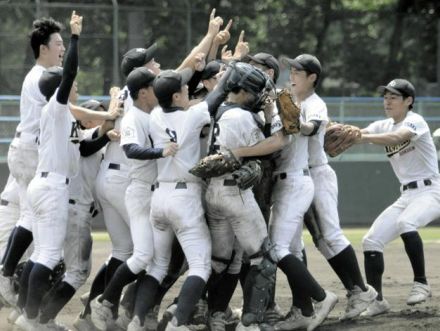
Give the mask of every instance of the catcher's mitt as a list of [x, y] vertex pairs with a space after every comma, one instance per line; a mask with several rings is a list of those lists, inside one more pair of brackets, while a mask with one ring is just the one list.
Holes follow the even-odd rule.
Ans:
[[217, 177], [227, 173], [232, 172], [240, 168], [241, 164], [229, 150], [225, 152], [211, 155], [205, 157], [198, 162], [194, 167], [189, 170], [190, 173], [198, 177], [205, 178]]
[[290, 93], [288, 89], [282, 89], [277, 95], [277, 99], [276, 101], [279, 114], [283, 125], [284, 133], [287, 134], [294, 134], [299, 132], [300, 128], [300, 114], [301, 110], [294, 102]]
[[347, 125], [339, 123], [331, 122], [327, 127], [325, 136], [324, 141], [324, 149], [332, 158], [340, 154], [346, 150], [358, 141], [362, 135], [359, 127], [351, 125]]
[[253, 160], [246, 163], [237, 170], [235, 170], [232, 174], [237, 183], [237, 185], [241, 190], [245, 190], [259, 183], [263, 175], [263, 171], [261, 166], [261, 162], [258, 160]]

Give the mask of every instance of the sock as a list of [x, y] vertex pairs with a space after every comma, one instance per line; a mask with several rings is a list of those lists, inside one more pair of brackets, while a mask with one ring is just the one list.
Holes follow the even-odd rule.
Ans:
[[347, 290], [353, 290], [354, 286], [356, 285], [360, 287], [362, 291], [366, 291], [367, 289], [363, 280], [360, 270], [356, 255], [352, 246], [348, 245], [345, 249], [332, 258], [328, 260], [329, 263]]
[[306, 267], [307, 265], [307, 256], [305, 248], [302, 250], [302, 262], [303, 262]]
[[29, 281], [29, 277], [31, 272], [34, 265], [34, 261], [28, 260], [25, 265], [21, 274], [19, 284], [20, 282], [19, 291], [17, 305], [20, 309], [23, 309], [26, 303], [28, 290]]
[[156, 293], [159, 287], [159, 282], [153, 277], [149, 275], [145, 274], [140, 278], [138, 280], [139, 284], [137, 290], [134, 311], [133, 316], [138, 316], [142, 326], [146, 315], [149, 310], [155, 306]]
[[82, 313], [81, 316], [84, 317], [91, 314], [91, 310], [90, 305], [91, 301], [93, 300], [104, 291], [105, 281], [105, 277], [107, 268], [107, 264], [106, 263], [101, 266], [101, 267], [97, 273], [92, 283], [90, 291], [88, 300]]
[[177, 320], [178, 326], [187, 324], [190, 316], [193, 311], [196, 304], [200, 298], [205, 287], [206, 283], [201, 277], [195, 276], [188, 276], [183, 284], [180, 292], [178, 298], [178, 302], [176, 311], [174, 316]]
[[374, 287], [378, 294], [377, 299], [381, 302], [383, 298], [382, 295], [382, 275], [384, 271], [384, 262], [383, 253], [376, 251], [364, 251], [364, 259], [365, 271], [367, 283]]
[[109, 284], [114, 274], [118, 268], [118, 267], [124, 262], [120, 260], [113, 257], [108, 261], [107, 266], [107, 268], [105, 276], [105, 288]]
[[124, 307], [129, 313], [130, 316], [133, 316], [133, 314], [135, 303], [137, 290], [139, 283], [138, 285], [138, 280], [139, 280], [141, 276], [145, 275], [145, 271], [141, 271], [136, 277], [136, 282], [133, 282], [127, 286], [127, 288], [124, 293], [120, 302], [120, 305]]
[[242, 289], [244, 289], [246, 280], [247, 277], [251, 266], [250, 262], [246, 261], [248, 262], [243, 262], [241, 268], [239, 275], [239, 279]]
[[318, 301], [322, 301], [326, 296], [324, 289], [320, 286], [310, 273], [302, 262], [292, 254], [289, 254], [279, 261], [278, 266], [285, 273], [289, 283], [291, 289], [293, 294], [294, 287], [298, 291], [303, 291], [304, 295], [306, 295]]
[[406, 232], [400, 235], [404, 243], [405, 249], [410, 261], [413, 270], [414, 276], [414, 281], [421, 282], [419, 283], [427, 284], [425, 272], [425, 266], [424, 255], [423, 242], [418, 232], [416, 231]]
[[215, 312], [220, 311], [224, 312], [227, 308], [232, 297], [239, 280], [239, 274], [222, 273], [220, 279], [216, 283], [211, 285], [208, 279], [208, 308], [211, 313]]
[[29, 276], [29, 285], [27, 298], [25, 307], [25, 311], [29, 319], [33, 319], [37, 317], [43, 297], [49, 289], [50, 285], [49, 282], [49, 278], [53, 270], [39, 263], [35, 263]]
[[6, 256], [4, 256], [3, 271], [3, 275], [7, 277], [12, 277], [18, 264], [23, 255], [33, 240], [32, 232], [18, 225], [15, 230], [12, 238], [10, 247]]
[[132, 273], [127, 264], [123, 262], [117, 269], [104, 291], [102, 295], [97, 301], [103, 302], [104, 299], [112, 303], [112, 310], [115, 316], [113, 317], [117, 318], [117, 313], [120, 299], [124, 286], [136, 280], [137, 276], [136, 274]]
[[46, 324], [49, 320], [54, 319], [57, 315], [62, 309], [70, 300], [74, 295], [76, 291], [69, 283], [59, 280], [50, 290], [43, 299], [40, 312], [40, 323]]
[[8, 240], [3, 257], [2, 256], [1, 264], [3, 265], [5, 261], [7, 255], [8, 255], [12, 242], [15, 232], [15, 231], [17, 228], [18, 227], [14, 227], [11, 232], [8, 238]]

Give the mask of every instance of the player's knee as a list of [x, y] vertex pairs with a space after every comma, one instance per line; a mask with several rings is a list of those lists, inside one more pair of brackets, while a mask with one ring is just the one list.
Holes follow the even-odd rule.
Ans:
[[81, 286], [85, 284], [90, 274], [90, 268], [89, 268], [85, 270], [80, 270], [70, 271], [66, 272], [65, 276], [64, 277], [64, 281], [70, 285], [76, 290], [78, 290]]
[[127, 265], [131, 271], [135, 274], [139, 273], [146, 268], [149, 263], [152, 260], [153, 256], [152, 254], [148, 254], [138, 253], [134, 252], [136, 253], [127, 260]]
[[410, 232], [417, 231], [417, 227], [412, 220], [410, 220], [406, 218], [400, 218], [397, 220], [397, 224], [399, 231], [400, 234]]
[[380, 242], [373, 237], [371, 237], [367, 235], [365, 235], [362, 240], [362, 243], [363, 251], [377, 251], [382, 252], [384, 247]]

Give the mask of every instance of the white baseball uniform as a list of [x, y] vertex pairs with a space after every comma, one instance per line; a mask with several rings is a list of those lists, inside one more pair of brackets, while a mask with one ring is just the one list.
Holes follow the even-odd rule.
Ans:
[[38, 152], [39, 156], [37, 171], [28, 188], [28, 194], [34, 216], [33, 229], [35, 248], [31, 257], [32, 261], [42, 264], [51, 269], [60, 261], [66, 233], [68, 214], [69, 185], [70, 179], [78, 173], [79, 152], [78, 143], [80, 139], [80, 135], [77, 122], [73, 117], [67, 104], [60, 104], [57, 100], [57, 90], [48, 103], [42, 110], [40, 140]]
[[1, 219], [0, 228], [0, 256], [3, 257], [6, 249], [7, 244], [10, 234], [18, 220], [20, 215], [19, 200], [19, 190], [18, 185], [14, 177], [10, 174], [7, 182], [2, 193], [0, 195], [0, 221]]
[[[131, 236], [133, 243], [133, 255], [127, 260], [127, 264], [132, 273], [137, 274], [146, 268], [153, 258], [153, 236], [152, 227], [150, 221], [150, 212], [151, 200], [157, 175], [157, 169], [156, 160], [141, 160], [129, 159], [130, 169], [129, 173], [130, 183], [127, 188], [125, 196], [125, 201], [130, 221], [130, 226]], [[150, 115], [133, 105], [130, 110], [124, 117], [121, 124], [121, 146], [129, 144], [135, 144], [147, 148], [153, 147], [150, 137]]]
[[20, 99], [20, 123], [18, 124], [15, 136], [9, 148], [8, 155], [8, 161], [9, 171], [16, 180], [19, 186], [20, 208], [20, 218], [17, 225], [24, 227], [28, 230], [32, 230], [32, 214], [31, 209], [27, 195], [27, 187], [35, 175], [38, 162], [38, 140], [40, 129], [40, 124], [41, 110], [47, 101], [40, 91], [38, 84], [40, 78], [45, 68], [40, 65], [35, 65], [25, 77], [22, 87]]
[[[212, 238], [212, 252], [213, 258], [212, 265], [214, 270], [219, 273], [226, 269], [228, 265], [221, 261], [227, 261], [231, 259], [236, 240], [248, 256], [252, 256], [260, 251], [264, 239], [268, 236], [265, 221], [256, 201], [251, 188], [244, 190], [239, 189], [230, 173], [222, 176], [211, 178], [205, 195], [207, 208], [208, 223]], [[251, 113], [237, 106], [224, 112], [218, 121], [214, 144], [220, 148], [220, 152], [230, 149], [246, 146], [252, 146], [265, 138]], [[251, 259], [251, 264], [258, 263], [257, 259]]]
[[[129, 225], [129, 218], [125, 202], [125, 196], [126, 190], [129, 184], [129, 173], [130, 167], [127, 158], [120, 145], [119, 141], [111, 141], [107, 146], [101, 166], [98, 175], [96, 183], [96, 194], [103, 211], [104, 221], [112, 243], [112, 257], [121, 261], [125, 261], [132, 255], [133, 247]], [[128, 96], [124, 103], [124, 112], [128, 112], [132, 103], [132, 99]], [[115, 122], [115, 129], [120, 131], [122, 117], [118, 117]], [[126, 86], [121, 92], [121, 95], [128, 95]]]
[[200, 132], [203, 126], [211, 122], [206, 101], [184, 110], [177, 108], [165, 113], [160, 106], [153, 110], [150, 121], [150, 134], [156, 147], [163, 148], [171, 141], [179, 143], [179, 149], [175, 156], [157, 159], [158, 173], [158, 186], [155, 190], [151, 204], [151, 213], [150, 220], [153, 226], [154, 246], [154, 258], [149, 274], [161, 282], [166, 275], [170, 260], [172, 243], [175, 233], [181, 245], [189, 265], [189, 271], [188, 276], [197, 276], [206, 281], [211, 273], [211, 241], [208, 228], [205, 219], [201, 196], [202, 188], [201, 179], [191, 174], [187, 171], [196, 164], [200, 157]]
[[409, 111], [404, 120], [396, 124], [392, 118], [374, 122], [365, 129], [370, 133], [384, 133], [397, 131], [401, 128], [409, 129], [413, 134], [412, 138], [398, 145], [392, 146], [385, 146], [385, 151], [390, 161], [392, 167], [401, 185], [401, 196], [378, 216], [363, 240], [363, 251], [376, 251], [383, 252], [385, 245], [403, 233], [414, 231], [440, 217], [440, 181], [436, 151], [428, 125], [421, 115]]
[[314, 183], [315, 188], [313, 202], [318, 217], [320, 229], [323, 237], [318, 242], [318, 249], [327, 260], [335, 256], [347, 247], [350, 243], [343, 233], [340, 224], [338, 211], [337, 207], [338, 203], [338, 187], [336, 174], [330, 166], [325, 152], [323, 148], [325, 131], [326, 126], [329, 121], [327, 107], [323, 100], [315, 93], [314, 93], [301, 103], [301, 109], [304, 114], [306, 123], [313, 120], [322, 122], [321, 123], [317, 133], [309, 137], [308, 147], [309, 159], [309, 170]]

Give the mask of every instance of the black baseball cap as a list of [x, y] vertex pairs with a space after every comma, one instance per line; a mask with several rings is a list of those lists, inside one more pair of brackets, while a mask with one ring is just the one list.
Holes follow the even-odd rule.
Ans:
[[96, 111], [100, 111], [101, 110], [100, 107], [102, 107], [104, 111], [106, 108], [104, 104], [96, 100], [92, 99], [89, 100], [84, 102], [80, 104], [81, 107]]
[[211, 78], [215, 76], [219, 72], [221, 68], [221, 64], [217, 61], [213, 60], [215, 61], [212, 61], [207, 64], [202, 72], [201, 76], [201, 80], [206, 80]]
[[316, 57], [310, 54], [302, 54], [293, 59], [289, 58], [286, 58], [282, 61], [284, 62], [288, 65], [297, 69], [298, 70], [306, 71], [310, 73], [315, 73], [319, 77], [321, 73], [322, 69], [320, 62]]
[[127, 78], [127, 86], [129, 90], [131, 95], [132, 95], [137, 92], [142, 88], [146, 88], [147, 87], [152, 86], [154, 80], [156, 76], [156, 75], [146, 68], [144, 67], [140, 67], [133, 69], [129, 74]]
[[56, 90], [59, 86], [61, 82], [63, 73], [63, 67], [54, 66], [49, 68], [43, 72], [40, 78], [38, 83], [40, 91], [46, 98], [48, 100], [50, 99]]
[[414, 98], [415, 98], [415, 90], [414, 86], [407, 80], [398, 78], [391, 81], [385, 86], [379, 86], [377, 90], [378, 90], [379, 93], [384, 94], [386, 90], [394, 94], [399, 95], [406, 97], [410, 96]]
[[280, 69], [278, 60], [272, 55], [268, 53], [261, 52], [254, 55], [247, 55], [246, 58], [250, 61], [263, 65], [274, 70], [274, 82], [276, 82], [279, 76]]
[[123, 58], [121, 64], [121, 70], [124, 76], [127, 77], [131, 71], [135, 68], [143, 66], [154, 58], [155, 53], [157, 49], [157, 44], [155, 43], [148, 48], [133, 48], [123, 55]]
[[154, 92], [156, 96], [159, 101], [164, 100], [170, 100], [173, 94], [179, 92], [183, 86], [187, 84], [191, 78], [193, 74], [192, 70], [189, 67], [180, 71], [166, 70], [157, 75], [153, 83]]

